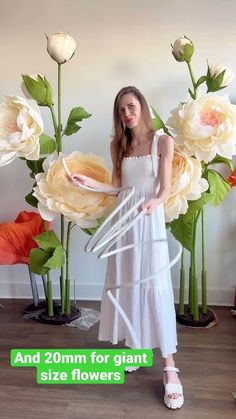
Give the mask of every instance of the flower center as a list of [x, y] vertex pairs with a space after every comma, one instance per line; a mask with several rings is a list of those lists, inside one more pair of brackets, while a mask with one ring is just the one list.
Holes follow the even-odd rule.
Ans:
[[221, 112], [212, 110], [211, 111], [203, 112], [201, 115], [200, 119], [201, 125], [209, 125], [213, 127], [216, 126], [220, 125], [220, 124], [222, 121], [222, 116]]

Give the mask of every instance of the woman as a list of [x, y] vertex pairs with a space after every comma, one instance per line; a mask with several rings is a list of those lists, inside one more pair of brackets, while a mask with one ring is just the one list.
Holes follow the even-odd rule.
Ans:
[[[147, 102], [138, 89], [132, 86], [128, 86], [119, 91], [114, 101], [114, 137], [110, 144], [110, 148], [113, 165], [112, 178], [112, 186], [117, 187], [135, 186], [135, 192], [130, 201], [120, 211], [119, 216], [125, 213], [128, 209], [144, 195], [146, 200], [140, 207], [146, 212], [143, 217], [116, 242], [118, 247], [133, 243], [147, 242], [145, 244], [109, 257], [108, 262], [106, 280], [102, 298], [100, 326], [98, 340], [110, 340], [114, 345], [124, 338], [127, 347], [134, 347], [134, 343], [125, 323], [107, 296], [105, 289], [112, 286], [147, 277], [158, 270], [169, 262], [168, 246], [166, 242], [151, 243], [152, 239], [166, 239], [166, 234], [163, 203], [167, 199], [170, 189], [172, 164], [174, 148], [173, 139], [163, 133], [163, 130], [153, 132], [150, 110]], [[179, 379], [172, 354], [176, 352], [177, 341], [175, 312], [170, 270], [158, 274], [152, 281], [129, 288], [119, 289], [116, 293], [116, 297], [128, 316], [138, 336], [143, 348], [153, 348], [160, 347], [164, 361], [164, 375], [163, 380], [165, 387], [164, 401], [167, 407], [173, 409], [180, 408], [184, 402], [181, 383]], [[71, 178], [75, 185], [83, 184], [95, 188], [110, 189], [111, 185], [104, 184], [79, 174], [74, 174]], [[138, 368], [132, 367], [126, 370], [132, 372]], [[123, 200], [121, 191], [117, 200]]]

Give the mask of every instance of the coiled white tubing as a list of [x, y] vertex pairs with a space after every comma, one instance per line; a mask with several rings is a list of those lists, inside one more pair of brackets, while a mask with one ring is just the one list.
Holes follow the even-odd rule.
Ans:
[[[104, 233], [104, 228], [127, 202], [129, 202], [135, 191], [134, 187], [125, 187], [106, 189], [101, 188], [97, 189], [92, 188], [79, 183], [79, 187], [95, 193], [103, 193], [111, 195], [117, 195], [120, 191], [125, 191], [124, 198], [108, 216], [99, 227], [94, 235], [89, 239], [84, 248], [85, 252], [89, 252], [94, 253], [103, 247], [106, 246], [98, 256], [98, 259], [102, 259], [120, 252], [126, 251], [133, 248], [141, 246], [148, 243], [163, 242], [167, 243], [167, 239], [154, 239], [147, 241], [142, 241], [138, 243], [134, 243], [108, 251], [141, 217], [146, 216], [146, 210], [137, 211], [140, 206], [146, 199], [145, 196], [141, 198], [112, 225], [109, 230]], [[175, 257], [167, 264], [160, 269], [149, 276], [136, 281], [131, 281], [124, 284], [126, 285], [119, 285], [107, 288], [106, 287], [106, 292], [109, 298], [125, 322], [134, 342], [135, 348], [141, 348], [142, 346], [130, 321], [124, 310], [117, 300], [110, 291], [123, 288], [131, 287], [148, 282], [159, 274], [169, 269], [179, 261], [182, 251], [182, 245], [176, 241], [178, 249]], [[64, 158], [61, 159], [66, 172], [70, 176], [72, 175], [67, 166]], [[126, 219], [132, 216], [133, 213], [135, 213], [129, 221], [125, 223]]]

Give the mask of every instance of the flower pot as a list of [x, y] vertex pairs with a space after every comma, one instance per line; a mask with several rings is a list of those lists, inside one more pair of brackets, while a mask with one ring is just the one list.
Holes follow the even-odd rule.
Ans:
[[55, 325], [60, 325], [69, 323], [74, 320], [80, 317], [80, 311], [78, 307], [74, 304], [71, 304], [71, 311], [70, 315], [62, 314], [61, 313], [61, 306], [62, 305], [58, 304], [53, 306], [53, 310], [54, 308], [54, 314], [53, 316], [49, 316], [47, 310], [43, 311], [39, 316], [37, 320], [41, 322], [42, 322]]
[[176, 316], [177, 322], [188, 327], [195, 328], [209, 328], [214, 326], [218, 324], [219, 320], [216, 314], [213, 310], [208, 308], [208, 310], [206, 314], [201, 313], [201, 308], [199, 308], [199, 320], [194, 320], [189, 308], [189, 307], [185, 306], [183, 315], [179, 315], [177, 312]]

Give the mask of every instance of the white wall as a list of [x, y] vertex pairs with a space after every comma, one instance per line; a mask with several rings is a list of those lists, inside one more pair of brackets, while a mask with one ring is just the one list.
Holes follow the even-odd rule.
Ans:
[[[206, 70], [206, 61], [226, 64], [236, 72], [236, 57], [234, 52], [236, 44], [236, 2], [232, 0], [201, 0], [197, 1], [179, 0], [132, 0], [128, 1], [89, 0], [85, 1], [75, 0], [16, 0], [18, 1], [0, 1], [0, 36], [1, 42], [0, 91], [1, 97], [6, 94], [22, 94], [20, 87], [22, 73], [45, 73], [49, 80], [56, 86], [56, 66], [46, 52], [46, 42], [44, 32], [50, 34], [57, 31], [69, 31], [78, 43], [77, 53], [71, 61], [63, 66], [63, 109], [64, 121], [72, 106], [83, 106], [94, 115], [83, 123], [83, 128], [77, 135], [64, 139], [64, 152], [68, 153], [76, 148], [84, 152], [92, 151], [105, 157], [110, 165], [109, 148], [109, 136], [112, 125], [112, 109], [114, 97], [118, 90], [125, 85], [136, 85], [159, 112], [165, 121], [171, 109], [186, 98], [187, 88], [191, 86], [185, 64], [177, 63], [171, 55], [170, 44], [178, 37], [185, 34], [193, 40], [196, 50], [193, 61], [194, 71], [198, 77]], [[232, 304], [234, 287], [236, 283], [235, 267], [236, 253], [236, 219], [235, 210], [236, 188], [217, 209], [207, 208], [207, 248], [209, 287], [209, 303]], [[78, 230], [73, 233], [72, 278], [77, 280], [77, 298], [99, 298], [105, 274], [105, 262], [96, 260], [96, 256], [84, 254], [83, 248], [88, 236]], [[32, 209], [24, 202], [24, 197], [31, 189], [32, 183], [23, 161], [17, 160], [8, 166], [1, 168], [0, 185], [1, 204], [0, 209], [0, 222], [13, 220], [19, 211]], [[30, 296], [29, 282], [26, 266], [0, 266], [0, 297], [19, 297]], [[47, 134], [52, 134], [51, 121], [47, 110], [42, 109]], [[235, 102], [236, 78], [227, 91]], [[173, 286], [178, 288], [178, 267], [173, 269]], [[54, 229], [59, 230], [59, 225], [56, 221]]]

